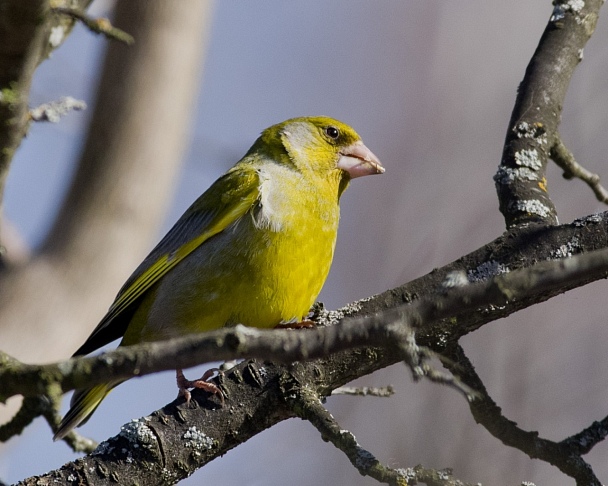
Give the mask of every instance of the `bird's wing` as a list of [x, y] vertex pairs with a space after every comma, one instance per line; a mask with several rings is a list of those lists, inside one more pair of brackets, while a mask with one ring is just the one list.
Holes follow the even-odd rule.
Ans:
[[259, 197], [259, 175], [253, 168], [239, 164], [220, 178], [203, 194], [189, 208], [134, 272], [122, 288], [107, 313], [84, 344], [77, 350], [74, 356], [87, 354], [123, 336], [129, 323], [133, 304], [168, 272], [182, 261], [185, 257], [211, 237], [219, 233], [249, 211], [255, 204]]

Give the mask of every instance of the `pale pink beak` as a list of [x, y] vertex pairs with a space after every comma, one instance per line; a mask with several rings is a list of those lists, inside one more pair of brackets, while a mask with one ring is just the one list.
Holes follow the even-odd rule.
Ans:
[[344, 148], [340, 152], [340, 159], [338, 160], [337, 167], [349, 173], [351, 178], [355, 178], [367, 175], [380, 174], [386, 172], [384, 168], [377, 157], [364, 145], [362, 141], [358, 141]]

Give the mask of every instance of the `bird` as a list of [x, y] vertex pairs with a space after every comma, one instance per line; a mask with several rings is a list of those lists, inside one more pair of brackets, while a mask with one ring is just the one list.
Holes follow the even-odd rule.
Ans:
[[[74, 356], [86, 355], [122, 337], [119, 347], [162, 340], [239, 324], [259, 328], [271, 328], [304, 322], [328, 275], [334, 252], [340, 215], [339, 199], [353, 178], [385, 172], [379, 160], [363, 143], [356, 131], [348, 125], [332, 118], [321, 116], [293, 118], [266, 128], [240, 161], [212, 184], [186, 211], [137, 268], [123, 286], [106, 314]], [[54, 441], [63, 438], [74, 428], [86, 422], [111, 390], [123, 380], [74, 391], [69, 410], [54, 435]], [[186, 380], [181, 370], [176, 370], [179, 392], [189, 400], [189, 388], [202, 388], [211, 392], [220, 391], [205, 376], [195, 381]]]

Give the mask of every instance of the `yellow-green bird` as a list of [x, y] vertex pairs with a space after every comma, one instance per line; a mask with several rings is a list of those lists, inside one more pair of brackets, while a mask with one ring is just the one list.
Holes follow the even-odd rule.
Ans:
[[[265, 129], [245, 156], [196, 200], [134, 272], [122, 288], [108, 312], [84, 344], [76, 351], [75, 356], [87, 354], [122, 336], [121, 346], [166, 339], [240, 324], [261, 328], [272, 328], [285, 323], [297, 323], [304, 319], [326, 280], [333, 257], [339, 220], [339, 199], [352, 178], [385, 172], [380, 162], [350, 126], [329, 117], [302, 117], [288, 120]], [[86, 421], [104, 398], [120, 381], [75, 391], [70, 407], [53, 439], [61, 439], [73, 428]], [[187, 388], [198, 387], [213, 391], [214, 386], [203, 381], [189, 382], [178, 369], [179, 392], [189, 397]]]

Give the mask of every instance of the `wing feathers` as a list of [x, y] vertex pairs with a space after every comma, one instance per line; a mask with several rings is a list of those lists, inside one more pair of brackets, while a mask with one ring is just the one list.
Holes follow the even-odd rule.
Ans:
[[107, 313], [85, 343], [78, 349], [74, 355], [86, 354], [124, 335], [130, 320], [130, 312], [126, 312], [140, 297], [189, 254], [207, 240], [220, 232], [252, 209], [259, 197], [259, 176], [256, 170], [249, 165], [238, 164], [219, 179], [201, 196], [196, 200], [140, 265], [125, 284]]

